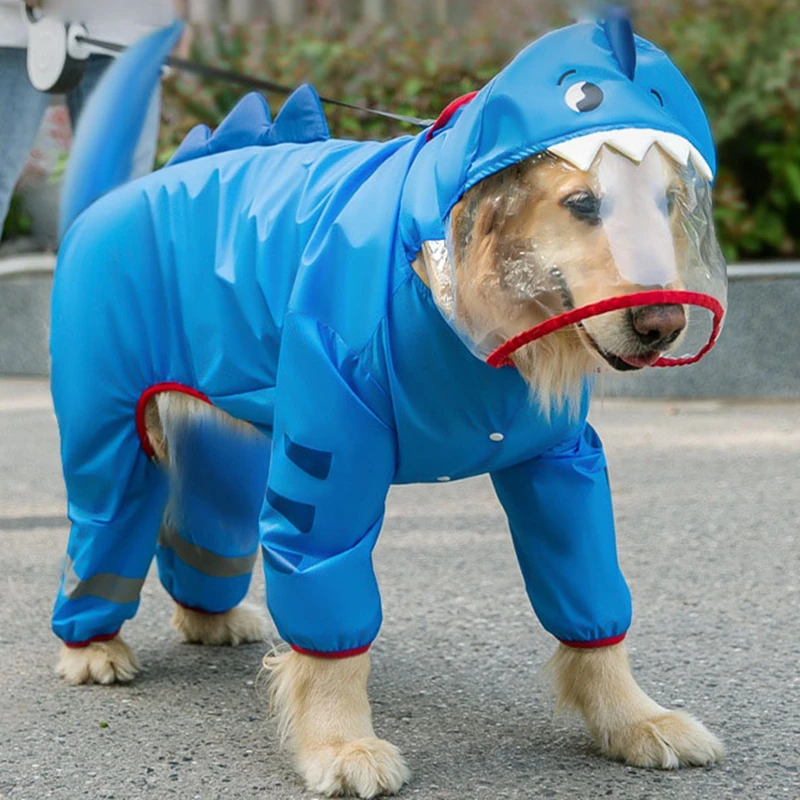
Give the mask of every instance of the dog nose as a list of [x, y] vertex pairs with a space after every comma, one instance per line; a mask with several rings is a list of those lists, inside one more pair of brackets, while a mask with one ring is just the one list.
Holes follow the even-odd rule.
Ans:
[[651, 347], [666, 346], [674, 342], [686, 326], [686, 316], [683, 306], [678, 304], [664, 304], [639, 307], [632, 310], [632, 324], [637, 336], [642, 343]]

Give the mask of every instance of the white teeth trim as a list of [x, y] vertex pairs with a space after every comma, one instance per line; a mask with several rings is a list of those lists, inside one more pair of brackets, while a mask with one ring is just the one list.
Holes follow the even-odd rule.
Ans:
[[711, 169], [698, 150], [685, 139], [675, 134], [651, 129], [625, 128], [616, 130], [597, 132], [574, 138], [550, 147], [549, 151], [584, 171], [589, 170], [598, 152], [603, 145], [608, 145], [638, 163], [642, 160], [653, 144], [658, 144], [679, 163], [687, 164], [690, 158], [700, 173], [709, 181], [713, 178]]
[[569, 162], [579, 169], [585, 171], [589, 170], [601, 146], [608, 141], [609, 132], [598, 132], [574, 138], [548, 148], [551, 153]]
[[649, 130], [635, 129], [625, 131], [613, 132], [611, 139], [609, 144], [619, 152], [638, 163], [643, 159], [653, 143], [653, 137]]
[[[687, 164], [693, 149], [689, 142], [677, 135], [664, 133], [658, 139], [660, 146], [676, 160], [679, 164]], [[697, 156], [702, 160], [698, 153], [696, 158], [693, 158], [694, 163], [698, 165]], [[704, 177], [710, 180], [710, 174], [706, 175], [704, 170], [703, 173]]]

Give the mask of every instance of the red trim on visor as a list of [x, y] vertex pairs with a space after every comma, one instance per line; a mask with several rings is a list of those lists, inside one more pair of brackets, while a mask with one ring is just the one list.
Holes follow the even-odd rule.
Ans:
[[437, 131], [445, 127], [450, 121], [458, 109], [467, 104], [479, 93], [476, 91], [472, 91], [457, 98], [450, 102], [440, 114], [426, 135], [426, 141], [430, 141]]
[[713, 328], [708, 342], [696, 355], [679, 358], [660, 357], [652, 366], [661, 367], [670, 367], [687, 365], [698, 362], [716, 344], [725, 311], [718, 299], [706, 294], [682, 290], [651, 290], [605, 299], [552, 317], [510, 339], [491, 353], [486, 360], [488, 364], [496, 368], [514, 365], [509, 356], [517, 349], [548, 334], [591, 317], [603, 314], [611, 311], [639, 306], [661, 304], [684, 304], [700, 306], [711, 311], [713, 315]]
[[366, 652], [369, 648], [370, 644], [349, 650], [330, 652], [308, 650], [292, 644], [290, 646], [295, 652], [312, 657], [327, 659], [341, 659], [359, 655]]
[[168, 391], [184, 393], [210, 404], [209, 398], [197, 390], [177, 382], [161, 382], [153, 385], [144, 390], [137, 401], [135, 416], [135, 421], [137, 433], [140, 439], [142, 449], [151, 459], [155, 454], [147, 435], [145, 420], [145, 411], [148, 401], [157, 394]]
[[619, 635], [591, 641], [572, 641], [560, 640], [562, 644], [573, 648], [582, 649], [590, 649], [599, 648], [616, 645], [625, 639], [627, 633], [624, 633]]
[[92, 643], [109, 641], [115, 638], [119, 634], [119, 630], [109, 634], [101, 634], [82, 642], [64, 642], [65, 646], [71, 649], [78, 649], [86, 647]]

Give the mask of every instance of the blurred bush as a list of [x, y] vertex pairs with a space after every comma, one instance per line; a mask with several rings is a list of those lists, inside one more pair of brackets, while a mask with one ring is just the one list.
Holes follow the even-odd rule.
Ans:
[[15, 192], [11, 197], [9, 210], [3, 225], [2, 234], [0, 241], [4, 241], [16, 238], [30, 236], [32, 232], [32, 221], [30, 216], [24, 208], [21, 193]]
[[[718, 149], [719, 168], [715, 189], [717, 227], [728, 260], [800, 256], [800, 0], [639, 0], [635, 5], [635, 30], [665, 49], [694, 86], [710, 118]], [[348, 24], [321, 15], [288, 29], [260, 26], [195, 29], [192, 58], [292, 86], [309, 82], [322, 94], [354, 103], [422, 117], [435, 117], [452, 98], [482, 86], [526, 43], [545, 31], [570, 21], [560, 2], [482, 4], [470, 22], [456, 27], [402, 23], [390, 25]], [[165, 163], [192, 125], [203, 122], [214, 128], [245, 91], [236, 85], [202, 81], [177, 71], [165, 81], [163, 119], [158, 163]], [[417, 130], [411, 127], [339, 108], [327, 107], [332, 135], [350, 138], [385, 138]], [[267, 95], [275, 115], [283, 98]]]
[[[494, 13], [478, 12], [469, 23], [456, 27], [431, 26], [427, 30], [411, 24], [376, 25], [365, 23], [347, 25], [319, 16], [287, 29], [272, 26], [228, 27], [212, 30], [195, 28], [192, 58], [294, 87], [302, 83], [311, 83], [320, 94], [352, 103], [419, 117], [435, 117], [451, 99], [484, 85], [512, 55], [526, 42], [548, 29], [547, 24], [517, 26], [509, 6]], [[160, 157], [167, 160], [190, 126], [202, 121], [213, 128], [245, 92], [235, 85], [201, 81], [184, 74], [174, 74], [165, 89], [164, 116], [166, 121]], [[336, 107], [325, 106], [333, 136], [359, 139], [386, 138], [419, 130], [414, 127]], [[284, 98], [267, 94], [274, 117]], [[557, 18], [556, 2], [548, 18]]]
[[716, 222], [728, 258], [800, 257], [800, 2], [796, 0], [673, 0], [668, 4], [660, 2], [639, 5], [636, 29], [665, 49], [690, 81], [705, 106], [717, 144], [719, 167], [715, 185]]

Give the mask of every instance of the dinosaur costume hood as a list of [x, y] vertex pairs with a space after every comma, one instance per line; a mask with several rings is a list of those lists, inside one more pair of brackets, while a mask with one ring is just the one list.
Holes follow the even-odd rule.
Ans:
[[[639, 161], [655, 141], [684, 164], [691, 158], [707, 180], [712, 180], [717, 163], [708, 122], [695, 93], [664, 52], [632, 32], [626, 44], [614, 46], [616, 31], [626, 31], [626, 21], [579, 23], [544, 35], [521, 51], [514, 60], [453, 115], [453, 119], [431, 137], [431, 143], [417, 156], [404, 190], [401, 230], [410, 253], [416, 253], [424, 240], [444, 238], [444, 223], [455, 202], [480, 180], [531, 155], [548, 150], [587, 171], [604, 143]], [[625, 66], [626, 52], [633, 58], [635, 66]]]
[[[510, 363], [509, 355], [518, 347], [555, 330], [612, 310], [653, 303], [694, 305], [682, 358], [660, 358], [656, 367], [696, 362], [716, 341], [724, 314], [727, 285], [724, 259], [716, 241], [711, 214], [710, 183], [717, 168], [709, 124], [693, 90], [663, 51], [633, 33], [627, 19], [614, 17], [602, 22], [577, 24], [548, 34], [529, 45], [482, 90], [451, 105], [427, 135], [428, 143], [415, 158], [404, 187], [399, 226], [408, 259], [423, 251], [431, 287], [439, 308], [474, 353], [496, 366]], [[605, 296], [581, 309], [576, 301], [559, 308], [543, 308], [539, 298], [549, 293], [563, 293], [563, 283], [558, 265], [529, 259], [525, 266], [527, 282], [536, 286], [517, 299], [538, 305], [537, 325], [512, 337], [506, 332], [478, 329], [463, 320], [456, 300], [458, 281], [454, 261], [450, 212], [465, 193], [485, 178], [539, 153], [556, 156], [592, 177], [598, 195], [607, 198], [596, 221], [607, 235], [618, 272]], [[611, 203], [642, 193], [642, 183], [666, 208], [671, 170], [678, 173], [684, 189], [672, 219], [654, 219], [638, 201], [628, 201], [628, 213], [610, 214]], [[625, 265], [619, 257], [638, 238], [638, 251], [628, 257], [640, 263]]]

